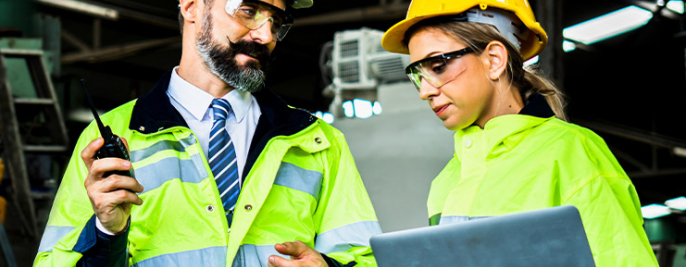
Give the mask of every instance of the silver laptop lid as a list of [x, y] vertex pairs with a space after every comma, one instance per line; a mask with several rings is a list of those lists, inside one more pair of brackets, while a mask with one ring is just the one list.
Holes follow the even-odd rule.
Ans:
[[379, 267], [424, 266], [463, 266], [470, 267], [499, 266], [527, 266], [564, 267], [595, 266], [585, 232], [577, 209], [573, 206], [562, 206], [538, 210], [463, 222], [454, 224], [425, 227], [376, 235], [369, 240]]

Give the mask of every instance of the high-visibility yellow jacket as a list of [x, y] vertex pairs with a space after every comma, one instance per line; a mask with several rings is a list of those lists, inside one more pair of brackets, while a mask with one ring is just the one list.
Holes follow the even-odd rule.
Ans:
[[[263, 114], [259, 121], [246, 166], [244, 183], [238, 200], [232, 225], [229, 229], [215, 181], [203, 151], [195, 135], [186, 125], [170, 103], [166, 94], [169, 78], [167, 73], [149, 95], [123, 105], [102, 116], [103, 122], [111, 127], [114, 133], [127, 139], [136, 179], [144, 186], [143, 204], [132, 208], [127, 247], [130, 265], [136, 266], [267, 266], [268, 255], [278, 254], [274, 248], [275, 243], [299, 240], [341, 263], [357, 262], [357, 266], [376, 266], [368, 242], [371, 236], [381, 232], [375, 213], [343, 136], [338, 130], [300, 110], [287, 107], [279, 98], [267, 91], [255, 94]], [[93, 228], [86, 225], [94, 221], [92, 207], [84, 187], [87, 170], [79, 154], [88, 143], [100, 135], [92, 122], [80, 137], [57, 194], [34, 266], [75, 266], [94, 238]]]
[[455, 132], [455, 155], [432, 183], [428, 203], [429, 218], [432, 225], [453, 223], [473, 219], [564, 205], [574, 205], [579, 210], [593, 256], [597, 266], [657, 266], [656, 260], [644, 230], [639, 199], [632, 183], [600, 137], [588, 129], [553, 118], [517, 114], [500, 116], [489, 121], [483, 129], [474, 126]]

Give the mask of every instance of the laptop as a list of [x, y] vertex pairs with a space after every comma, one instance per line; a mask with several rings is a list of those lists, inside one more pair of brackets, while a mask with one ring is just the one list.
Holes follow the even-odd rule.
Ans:
[[573, 206], [560, 206], [538, 210], [480, 219], [446, 225], [432, 226], [379, 234], [370, 238], [371, 246], [379, 267], [426, 266], [454, 266], [477, 267], [500, 266], [514, 267], [523, 266], [568, 267], [595, 266], [591, 252], [578, 210]]

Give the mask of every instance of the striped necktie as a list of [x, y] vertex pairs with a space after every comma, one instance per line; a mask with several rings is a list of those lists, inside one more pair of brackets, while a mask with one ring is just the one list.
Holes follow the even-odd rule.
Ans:
[[231, 225], [234, 210], [239, 194], [241, 186], [238, 172], [237, 163], [234, 146], [225, 126], [229, 111], [231, 110], [230, 104], [225, 99], [213, 99], [212, 104], [214, 119], [213, 125], [211, 129], [209, 143], [209, 163], [219, 191], [224, 209], [229, 225]]

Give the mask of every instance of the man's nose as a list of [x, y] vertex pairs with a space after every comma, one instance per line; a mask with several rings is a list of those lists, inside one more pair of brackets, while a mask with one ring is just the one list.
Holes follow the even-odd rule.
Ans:
[[264, 45], [274, 41], [274, 35], [271, 30], [273, 21], [270, 19], [263, 24], [258, 28], [250, 31], [250, 36], [254, 41]]

